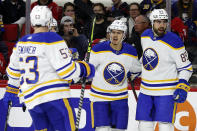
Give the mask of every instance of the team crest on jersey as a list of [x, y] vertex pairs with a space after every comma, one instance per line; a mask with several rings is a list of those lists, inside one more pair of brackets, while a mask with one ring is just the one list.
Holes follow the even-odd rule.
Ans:
[[158, 62], [159, 59], [157, 54], [155, 50], [151, 48], [147, 48], [143, 53], [143, 65], [144, 69], [148, 70], [149, 71], [153, 70], [156, 66], [157, 66]]
[[125, 70], [123, 66], [119, 63], [115, 62], [113, 62], [109, 64], [105, 67], [103, 74], [105, 80], [109, 83], [115, 85], [120, 84], [124, 79], [125, 74]]

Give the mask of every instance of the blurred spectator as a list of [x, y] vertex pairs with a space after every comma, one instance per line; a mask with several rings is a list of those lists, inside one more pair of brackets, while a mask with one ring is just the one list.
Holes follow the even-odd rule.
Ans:
[[173, 4], [172, 7], [172, 18], [177, 17], [182, 18], [180, 19], [184, 20], [184, 22], [188, 21], [189, 19], [196, 23], [197, 26], [197, 2], [193, 0], [179, 0]]
[[3, 17], [0, 13], [0, 41], [2, 41], [3, 37], [2, 39], [3, 35], [3, 34], [5, 30], [4, 29], [3, 21]]
[[144, 15], [140, 15], [135, 18], [135, 23], [134, 27], [132, 31], [132, 35], [131, 38], [129, 38], [127, 42], [131, 44], [136, 48], [138, 56], [138, 59], [140, 59], [142, 55], [142, 51], [141, 40], [141, 35], [146, 29], [151, 28], [151, 26], [150, 21], [148, 17]]
[[62, 17], [63, 16], [69, 16], [73, 18], [75, 24], [75, 28], [77, 28], [78, 32], [81, 33], [82, 33], [82, 31], [84, 27], [83, 21], [82, 20], [77, 17], [79, 16], [76, 16], [75, 9], [75, 5], [73, 3], [69, 2], [68, 2], [64, 4], [63, 13]]
[[135, 3], [131, 3], [129, 6], [129, 17], [127, 19], [127, 23], [128, 29], [127, 38], [130, 38], [132, 34], [132, 30], [134, 25], [134, 21], [136, 17], [140, 15], [140, 5], [138, 3], [134, 2]]
[[127, 3], [126, 2], [122, 2], [122, 0], [112, 0], [113, 4], [113, 6], [111, 7], [106, 8], [107, 12], [107, 14], [109, 17], [108, 16], [108, 21], [112, 21], [111, 22], [115, 20], [115, 17], [124, 17], [122, 16], [127, 17], [129, 16], [129, 7]]
[[66, 41], [69, 48], [76, 48], [78, 51], [79, 55], [79, 59], [82, 60], [84, 59], [87, 49], [88, 45], [88, 40], [85, 35], [81, 34], [79, 34], [77, 30], [74, 26], [74, 21], [72, 17], [68, 16], [64, 16], [61, 21], [60, 28], [60, 34], [65, 40]]
[[[186, 48], [186, 50], [188, 51], [190, 62], [191, 60], [192, 64], [197, 64], [197, 52], [196, 54], [197, 46], [197, 12], [197, 2], [193, 0], [179, 0], [173, 4], [172, 7], [172, 25], [171, 23], [172, 30], [174, 30], [184, 41]], [[177, 26], [178, 25], [180, 26]]]
[[25, 11], [26, 13], [25, 5], [26, 5], [24, 1], [22, 0], [5, 0], [0, 3], [0, 14], [2, 14], [3, 18], [3, 23], [6, 24], [24, 24], [25, 22]]
[[32, 10], [34, 6], [39, 5], [44, 5], [48, 6], [49, 9], [51, 9], [53, 17], [57, 20], [58, 20], [58, 5], [54, 2], [52, 1], [54, 0], [39, 0], [35, 1], [35, 2], [31, 4], [31, 8]]
[[90, 21], [88, 20], [91, 20], [93, 16], [94, 12], [93, 14], [93, 8], [92, 10], [93, 3], [89, 0], [74, 0], [74, 3], [76, 8], [75, 11], [77, 12], [75, 12], [79, 20], [80, 19], [81, 19], [84, 25]]
[[63, 16], [70, 16], [74, 19], [72, 20], [75, 20], [75, 5], [73, 3], [69, 2], [68, 2], [64, 4], [63, 11]]
[[140, 4], [141, 10], [142, 8], [141, 12], [144, 16], [145, 15], [149, 16], [149, 14], [152, 10], [157, 9], [162, 9], [160, 8], [165, 9], [166, 7], [166, 0], [143, 0]]
[[[96, 39], [101, 39], [106, 37], [106, 32], [107, 28], [110, 24], [110, 22], [106, 20], [105, 13], [105, 8], [103, 4], [101, 3], [95, 3], [93, 6], [93, 10], [96, 17], [96, 22], [94, 28], [93, 36], [93, 40]], [[89, 21], [86, 25], [84, 29], [84, 34], [89, 38], [90, 38], [92, 30], [92, 21]]]

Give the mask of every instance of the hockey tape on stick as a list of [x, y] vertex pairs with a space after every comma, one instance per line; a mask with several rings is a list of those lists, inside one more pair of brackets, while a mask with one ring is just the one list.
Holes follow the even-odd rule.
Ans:
[[[81, 115], [81, 111], [82, 109], [84, 96], [86, 83], [86, 79], [85, 76], [82, 80], [82, 85], [80, 97], [79, 103], [77, 116], [76, 118], [75, 131], [78, 131], [79, 129], [79, 124]], [[94, 28], [96, 20], [96, 16], [95, 18], [94, 16], [92, 24], [91, 37], [89, 43], [88, 48], [85, 59], [84, 58], [85, 62], [89, 62], [89, 60], [91, 49], [93, 38]]]
[[9, 118], [10, 111], [12, 104], [12, 102], [10, 100], [8, 103], [8, 108], [6, 118], [5, 124], [4, 131], [7, 131], [8, 122]]

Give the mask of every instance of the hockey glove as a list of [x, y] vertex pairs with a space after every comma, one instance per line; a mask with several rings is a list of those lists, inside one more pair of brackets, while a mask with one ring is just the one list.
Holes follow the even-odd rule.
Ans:
[[175, 102], [180, 103], [186, 102], [185, 101], [187, 97], [187, 94], [190, 89], [189, 84], [186, 80], [180, 79], [178, 85], [175, 87], [177, 88], [174, 93], [173, 96], [173, 97], [175, 101]]
[[81, 71], [80, 77], [87, 77], [85, 78], [89, 79], [93, 78], [95, 74], [95, 70], [94, 65], [91, 64], [83, 61], [78, 61], [79, 65], [80, 65]]
[[5, 106], [8, 106], [8, 103], [11, 101], [13, 105], [17, 103], [18, 102], [18, 98], [17, 94], [19, 93], [19, 88], [8, 84], [7, 88], [6, 86], [6, 91], [4, 95], [3, 102]]

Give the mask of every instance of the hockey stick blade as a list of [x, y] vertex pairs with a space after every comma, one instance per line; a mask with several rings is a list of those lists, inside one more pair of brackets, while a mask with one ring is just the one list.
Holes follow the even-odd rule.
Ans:
[[6, 118], [5, 124], [4, 131], [7, 131], [8, 123], [10, 111], [12, 104], [12, 102], [10, 100], [8, 103], [8, 108]]

